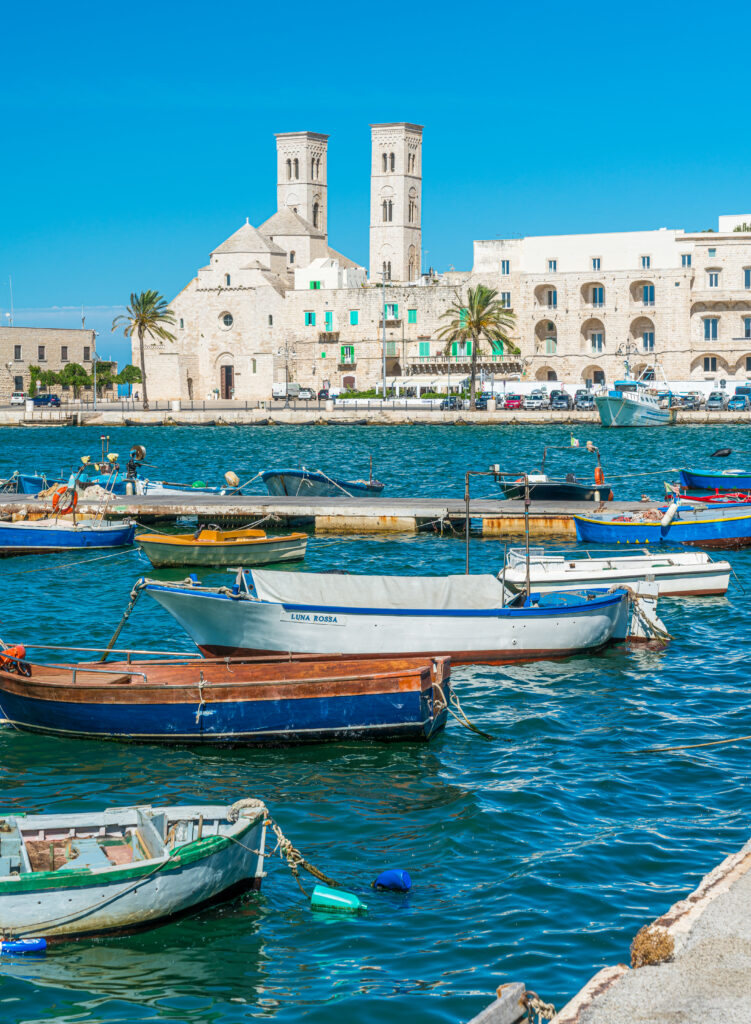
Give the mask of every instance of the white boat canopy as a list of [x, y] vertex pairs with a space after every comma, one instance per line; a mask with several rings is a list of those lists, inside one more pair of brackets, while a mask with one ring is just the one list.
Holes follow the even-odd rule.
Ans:
[[304, 573], [253, 569], [252, 578], [258, 599], [269, 602], [319, 607], [384, 608], [452, 610], [488, 610], [503, 607], [503, 586], [495, 576], [489, 574], [422, 577]]

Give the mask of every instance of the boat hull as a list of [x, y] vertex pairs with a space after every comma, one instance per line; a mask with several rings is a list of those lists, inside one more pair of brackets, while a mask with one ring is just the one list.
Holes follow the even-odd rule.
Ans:
[[[0, 709], [11, 724], [25, 731], [70, 737], [154, 743], [235, 746], [278, 746], [349, 740], [427, 740], [446, 727], [446, 704], [451, 692], [449, 663], [431, 658], [356, 663], [315, 661], [302, 666], [281, 660], [249, 670], [253, 678], [242, 683], [243, 664], [195, 662], [172, 670], [197, 677], [195, 683], [143, 683], [137, 671], [158, 672], [146, 663], [112, 664], [112, 681], [78, 666], [74, 684], [66, 673], [60, 681], [45, 679], [45, 666], [33, 666], [30, 678], [0, 671]], [[125, 682], [116, 680], [118, 672], [135, 673]], [[300, 679], [286, 678], [293, 671]]]
[[270, 495], [278, 496], [323, 497], [365, 497], [379, 495], [383, 490], [385, 485], [378, 481], [351, 481], [329, 478], [320, 472], [301, 470], [286, 470], [282, 471], [268, 471], [261, 474], [261, 478]]
[[676, 420], [676, 410], [662, 409], [657, 405], [649, 403], [643, 403], [612, 394], [595, 396], [594, 400], [602, 425], [608, 427], [640, 427], [673, 425]]
[[[531, 500], [550, 501], [583, 501], [596, 502], [613, 500], [613, 492], [609, 485], [582, 484], [550, 481], [543, 483], [530, 483], [529, 490]], [[525, 485], [515, 484], [500, 485], [505, 499], [512, 500], [525, 499]]]
[[113, 526], [91, 526], [85, 520], [74, 525], [50, 527], [35, 526], [33, 522], [23, 521], [15, 523], [0, 523], [0, 557], [5, 557], [26, 554], [49, 553], [70, 550], [126, 547], [132, 545], [135, 533], [135, 524], [117, 524]]
[[[243, 889], [260, 887], [263, 874], [264, 818], [262, 814], [252, 820], [239, 819], [243, 823], [235, 832], [236, 842], [225, 836], [210, 836], [176, 850], [173, 856], [129, 864], [119, 868], [43, 871], [0, 878], [0, 931], [19, 937], [41, 936], [59, 939], [126, 931], [152, 926]], [[34, 815], [22, 820], [25, 828], [52, 816]]]
[[315, 607], [237, 599], [210, 591], [149, 584], [146, 591], [182, 625], [203, 653], [217, 656], [256, 655], [285, 652], [353, 657], [450, 656], [453, 664], [498, 664], [566, 656], [603, 646], [617, 635], [629, 603], [625, 594], [609, 595], [589, 602], [573, 601], [568, 605], [545, 608], [498, 608], [486, 611], [379, 609]]
[[680, 482], [683, 487], [697, 490], [742, 491], [751, 491], [751, 474], [740, 472], [729, 472], [724, 474], [695, 472], [688, 470], [680, 469]]
[[137, 541], [155, 567], [203, 566], [208, 567], [247, 567], [284, 562], [304, 560], [306, 552], [307, 535], [293, 539], [269, 538], [264, 541], [180, 545], [167, 543], [161, 537], [150, 540], [140, 536]]
[[[608, 585], [634, 587], [648, 576], [655, 581], [659, 597], [724, 595], [728, 590], [731, 568], [727, 562], [714, 562], [710, 560], [700, 564], [683, 565], [670, 563], [670, 555], [651, 558], [636, 557], [621, 559], [622, 562], [631, 563], [602, 571], [583, 560], [567, 564], [577, 567], [566, 571], [554, 565], [544, 568], [533, 561], [530, 566], [530, 579], [533, 590], [542, 593], [576, 590], [588, 587]], [[515, 592], [520, 592], [525, 588], [525, 567], [516, 567], [505, 571], [504, 582]]]
[[734, 549], [751, 546], [751, 512], [734, 516], [713, 516], [709, 512], [704, 519], [693, 518], [684, 520], [676, 518], [665, 527], [659, 522], [616, 522], [577, 515], [573, 516], [578, 540], [582, 542], [616, 544], [656, 545], [667, 544], [682, 544], [712, 549]]

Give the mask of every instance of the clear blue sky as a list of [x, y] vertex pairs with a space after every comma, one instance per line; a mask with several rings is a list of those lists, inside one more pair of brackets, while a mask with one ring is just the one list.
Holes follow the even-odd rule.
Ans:
[[41, 3], [4, 5], [2, 16], [0, 307], [5, 322], [12, 273], [17, 324], [78, 326], [81, 302], [88, 308], [87, 325], [100, 329], [99, 354], [126, 358], [128, 345], [107, 333], [112, 318], [131, 291], [154, 286], [170, 299], [207, 260], [208, 253], [247, 218], [256, 225], [273, 212], [275, 201], [274, 132], [306, 129], [329, 133], [329, 228], [331, 245], [366, 264], [368, 251], [369, 122], [405, 120], [424, 124], [423, 244], [434, 267], [470, 268], [473, 238], [666, 227], [715, 228], [718, 213], [751, 213], [751, 143], [746, 45], [750, 19], [748, 2], [558, 3], [468, 5], [266, 4], [225, 0], [221, 3]]

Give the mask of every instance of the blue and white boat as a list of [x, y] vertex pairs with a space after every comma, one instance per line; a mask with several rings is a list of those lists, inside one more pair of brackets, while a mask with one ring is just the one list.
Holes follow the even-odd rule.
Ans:
[[667, 544], [682, 544], [723, 549], [751, 546], [751, 510], [744, 506], [728, 505], [695, 508], [672, 504], [666, 508], [638, 511], [623, 514], [605, 513], [573, 516], [578, 540], [589, 543], [652, 545]]
[[656, 365], [645, 369], [638, 379], [631, 376], [628, 361], [625, 362], [626, 378], [614, 382], [612, 389], [593, 396], [603, 427], [636, 427], [673, 425], [676, 419], [676, 410], [670, 408], [670, 398], [668, 394], [668, 407], [662, 409], [655, 386]]
[[38, 554], [80, 549], [95, 549], [126, 547], [133, 545], [136, 525], [128, 520], [116, 521], [97, 519], [72, 519], [61, 517], [0, 521], [0, 557], [28, 554]]
[[740, 470], [711, 471], [705, 472], [680, 469], [680, 484], [688, 489], [712, 491], [741, 491], [746, 492], [751, 491], [751, 473]]
[[285, 469], [261, 472], [260, 476], [270, 495], [279, 496], [310, 497], [366, 497], [379, 495], [384, 489], [385, 484], [375, 479], [363, 480], [348, 480], [330, 477], [320, 470], [313, 471], [303, 467], [299, 469]]
[[340, 655], [344, 657], [450, 656], [454, 664], [495, 664], [565, 656], [598, 648], [632, 634], [631, 597], [625, 590], [595, 590], [588, 593], [513, 596], [494, 575], [419, 577], [276, 572], [268, 570], [252, 570], [255, 594], [237, 583], [233, 591], [190, 582], [172, 585], [148, 580], [145, 591], [179, 622], [204, 654], [214, 656], [297, 654]]

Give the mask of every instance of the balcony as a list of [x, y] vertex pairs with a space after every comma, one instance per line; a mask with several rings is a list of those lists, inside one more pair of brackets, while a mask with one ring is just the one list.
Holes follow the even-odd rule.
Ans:
[[335, 343], [339, 341], [340, 336], [340, 332], [336, 331], [324, 331], [319, 333], [319, 342], [330, 343]]
[[402, 319], [388, 319], [384, 322], [382, 319], [379, 323], [379, 329], [388, 328], [396, 328], [400, 327], [402, 323]]
[[353, 362], [341, 362], [337, 364], [337, 370], [340, 372], [344, 372], [355, 371], [357, 364], [354, 360]]

